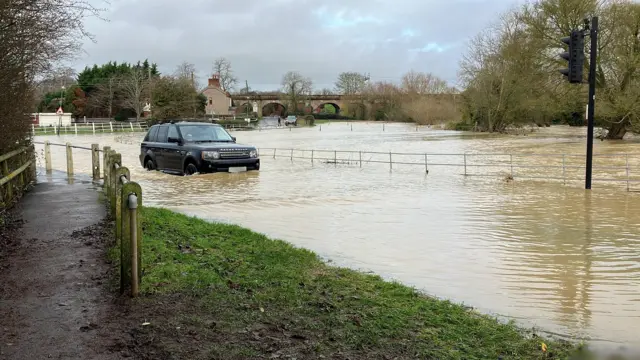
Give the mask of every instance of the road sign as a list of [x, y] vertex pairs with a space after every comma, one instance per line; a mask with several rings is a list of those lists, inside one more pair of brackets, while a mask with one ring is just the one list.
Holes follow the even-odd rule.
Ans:
[[62, 107], [59, 107], [57, 111], [56, 110], [56, 114], [61, 115], [63, 114], [63, 110]]

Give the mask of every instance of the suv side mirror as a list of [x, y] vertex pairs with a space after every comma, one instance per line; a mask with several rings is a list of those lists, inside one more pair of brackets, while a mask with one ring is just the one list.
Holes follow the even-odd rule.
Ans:
[[236, 141], [236, 137], [232, 136], [231, 137], [233, 142], [235, 143]]
[[175, 143], [180, 144], [182, 143], [180, 139], [178, 138], [173, 137], [169, 137], [168, 139], [168, 143]]

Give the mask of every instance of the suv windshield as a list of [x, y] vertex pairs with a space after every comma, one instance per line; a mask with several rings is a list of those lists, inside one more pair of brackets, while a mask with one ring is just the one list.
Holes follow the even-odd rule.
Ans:
[[183, 125], [179, 126], [183, 139], [187, 142], [233, 142], [231, 137], [222, 127], [204, 124], [202, 125]]

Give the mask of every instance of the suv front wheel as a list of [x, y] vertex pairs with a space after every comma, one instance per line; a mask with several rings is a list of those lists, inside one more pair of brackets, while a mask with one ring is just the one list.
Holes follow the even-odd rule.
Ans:
[[147, 158], [146, 162], [145, 163], [145, 167], [147, 170], [148, 171], [152, 171], [156, 169], [155, 163], [154, 162], [151, 158]]
[[190, 162], [185, 166], [184, 175], [188, 176], [193, 175], [199, 172], [197, 166], [192, 162]]

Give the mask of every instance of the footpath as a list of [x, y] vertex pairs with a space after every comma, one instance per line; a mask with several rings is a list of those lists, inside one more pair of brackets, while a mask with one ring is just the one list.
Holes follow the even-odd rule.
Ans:
[[47, 177], [39, 177], [39, 182], [11, 211], [11, 217], [22, 224], [4, 237], [10, 240], [0, 251], [0, 359], [117, 359], [128, 356], [117, 349], [117, 332], [107, 328], [115, 298], [109, 290], [110, 270], [106, 255], [106, 242], [112, 230], [105, 221], [107, 215], [105, 205], [99, 198], [97, 187], [89, 181], [75, 179], [71, 185], [64, 174]]

